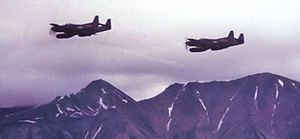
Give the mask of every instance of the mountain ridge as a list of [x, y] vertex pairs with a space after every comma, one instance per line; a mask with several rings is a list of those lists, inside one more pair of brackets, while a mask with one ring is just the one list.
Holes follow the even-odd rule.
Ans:
[[[294, 138], [300, 136], [300, 109], [296, 107], [300, 105], [300, 93], [299, 82], [271, 73], [260, 73], [229, 81], [214, 81], [201, 83], [197, 82], [189, 82], [185, 84], [174, 83], [168, 87], [161, 93], [154, 97], [140, 101], [136, 101], [112, 85], [102, 79], [93, 81], [79, 92], [71, 95], [59, 96], [49, 103], [45, 104], [16, 113], [11, 113], [8, 115], [0, 116], [0, 137], [43, 137], [48, 136], [51, 138]], [[17, 135], [13, 131], [19, 131]]]

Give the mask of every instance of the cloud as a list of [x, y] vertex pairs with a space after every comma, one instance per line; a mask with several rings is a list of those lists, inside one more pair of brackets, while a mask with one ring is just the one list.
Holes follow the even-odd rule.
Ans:
[[[7, 98], [5, 103], [0, 103], [0, 107], [32, 103], [37, 104], [49, 101], [58, 95], [74, 93], [87, 85], [90, 81], [103, 78], [134, 98], [138, 100], [156, 95], [170, 84], [177, 82], [223, 80], [229, 80], [260, 72], [271, 72], [280, 74], [300, 80], [299, 69], [299, 40], [295, 37], [300, 35], [300, 31], [295, 30], [300, 27], [298, 15], [300, 9], [295, 6], [300, 2], [294, 1], [287, 3], [263, 1], [269, 4], [262, 4], [259, 0], [243, 2], [232, 0], [224, 2], [216, 1], [206, 1], [192, 0], [188, 2], [182, 0], [152, 1], [121, 1], [99, 0], [79, 1], [75, 2], [70, 0], [64, 1], [55, 0], [46, 2], [32, 1], [21, 2], [13, 0], [0, 3], [0, 10], [0, 90], [0, 98]], [[81, 38], [75, 37], [65, 40], [59, 40], [49, 34], [50, 23], [66, 24], [71, 22], [76, 24], [90, 22], [95, 15], [99, 15], [102, 23], [108, 18], [112, 18], [112, 30], [92, 37]], [[200, 37], [215, 38], [227, 36], [229, 30], [235, 30], [235, 36], [244, 32], [246, 44], [219, 51], [209, 51], [201, 53], [190, 53], [184, 49], [184, 42], [186, 37], [202, 38]]]

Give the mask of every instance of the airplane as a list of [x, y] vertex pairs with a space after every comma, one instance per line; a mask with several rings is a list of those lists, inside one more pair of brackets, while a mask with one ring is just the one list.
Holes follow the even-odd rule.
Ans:
[[[82, 24], [83, 25], [74, 24], [70, 24], [60, 25], [52, 23], [50, 24], [51, 26], [52, 24], [51, 31], [55, 32], [58, 32], [59, 34], [56, 35], [56, 38], [60, 39], [64, 39], [72, 37], [76, 35], [77, 35], [80, 37], [84, 37], [94, 35], [99, 32], [101, 32], [106, 31], [111, 29], [111, 19], [108, 19], [105, 24], [103, 24], [99, 23], [99, 17], [97, 16], [96, 15], [92, 23]], [[63, 33], [59, 33], [61, 32], [63, 32]], [[99, 26], [100, 25], [102, 26]]]
[[213, 51], [224, 49], [229, 47], [241, 44], [245, 43], [244, 42], [244, 37], [243, 33], [240, 34], [238, 39], [234, 38], [234, 32], [232, 31], [231, 30], [229, 34], [227, 37], [216, 39], [211, 39], [203, 38], [196, 40], [197, 39], [187, 38], [187, 39], [185, 43], [186, 45], [186, 49], [188, 49], [188, 45], [190, 47], [189, 50], [191, 52], [202, 52], [207, 50], [210, 49]]

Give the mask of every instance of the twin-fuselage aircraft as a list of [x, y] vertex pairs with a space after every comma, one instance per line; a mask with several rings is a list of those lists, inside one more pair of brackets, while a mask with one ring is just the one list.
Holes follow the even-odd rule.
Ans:
[[92, 23], [82, 24], [83, 25], [71, 24], [60, 25], [52, 23], [51, 22], [52, 28], [50, 29], [54, 32], [58, 32], [59, 34], [56, 35], [57, 38], [62, 39], [69, 38], [74, 36], [77, 35], [80, 37], [84, 37], [93, 35], [99, 32], [101, 32], [106, 31], [111, 29], [111, 19], [108, 19], [105, 24], [103, 24], [99, 23], [99, 19], [96, 15]]
[[186, 48], [189, 49], [190, 52], [202, 52], [207, 50], [210, 49], [214, 51], [224, 49], [233, 46], [241, 44], [245, 43], [244, 42], [244, 36], [242, 32], [237, 39], [235, 37], [234, 39], [234, 34], [231, 30], [228, 36], [228, 37], [216, 39], [212, 39], [202, 38], [197, 40], [197, 39], [188, 38], [186, 41]]

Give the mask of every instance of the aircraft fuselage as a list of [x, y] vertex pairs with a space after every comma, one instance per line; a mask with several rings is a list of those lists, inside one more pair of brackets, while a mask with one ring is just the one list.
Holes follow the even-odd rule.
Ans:
[[209, 49], [214, 50], [212, 51], [224, 49], [229, 47], [232, 46], [242, 44], [244, 43], [244, 37], [241, 33], [238, 39], [234, 38], [233, 34], [233, 30], [232, 32], [231, 30], [228, 36], [228, 37], [216, 39], [210, 39], [204, 38], [196, 40], [197, 39], [187, 39], [186, 43], [186, 47], [189, 47], [190, 52], [200, 52], [205, 51]]
[[[90, 36], [96, 34], [96, 33], [105, 31], [111, 29], [111, 22], [109, 18], [106, 23], [107, 24], [102, 24], [98, 22], [98, 17], [97, 15], [92, 23], [82, 24], [83, 25], [77, 24], [64, 24], [66, 25], [49, 24], [53, 26], [51, 29], [52, 31], [60, 33], [55, 36], [58, 38], [69, 38], [74, 36], [77, 35], [80, 37]], [[102, 26], [99, 26], [100, 25]]]

